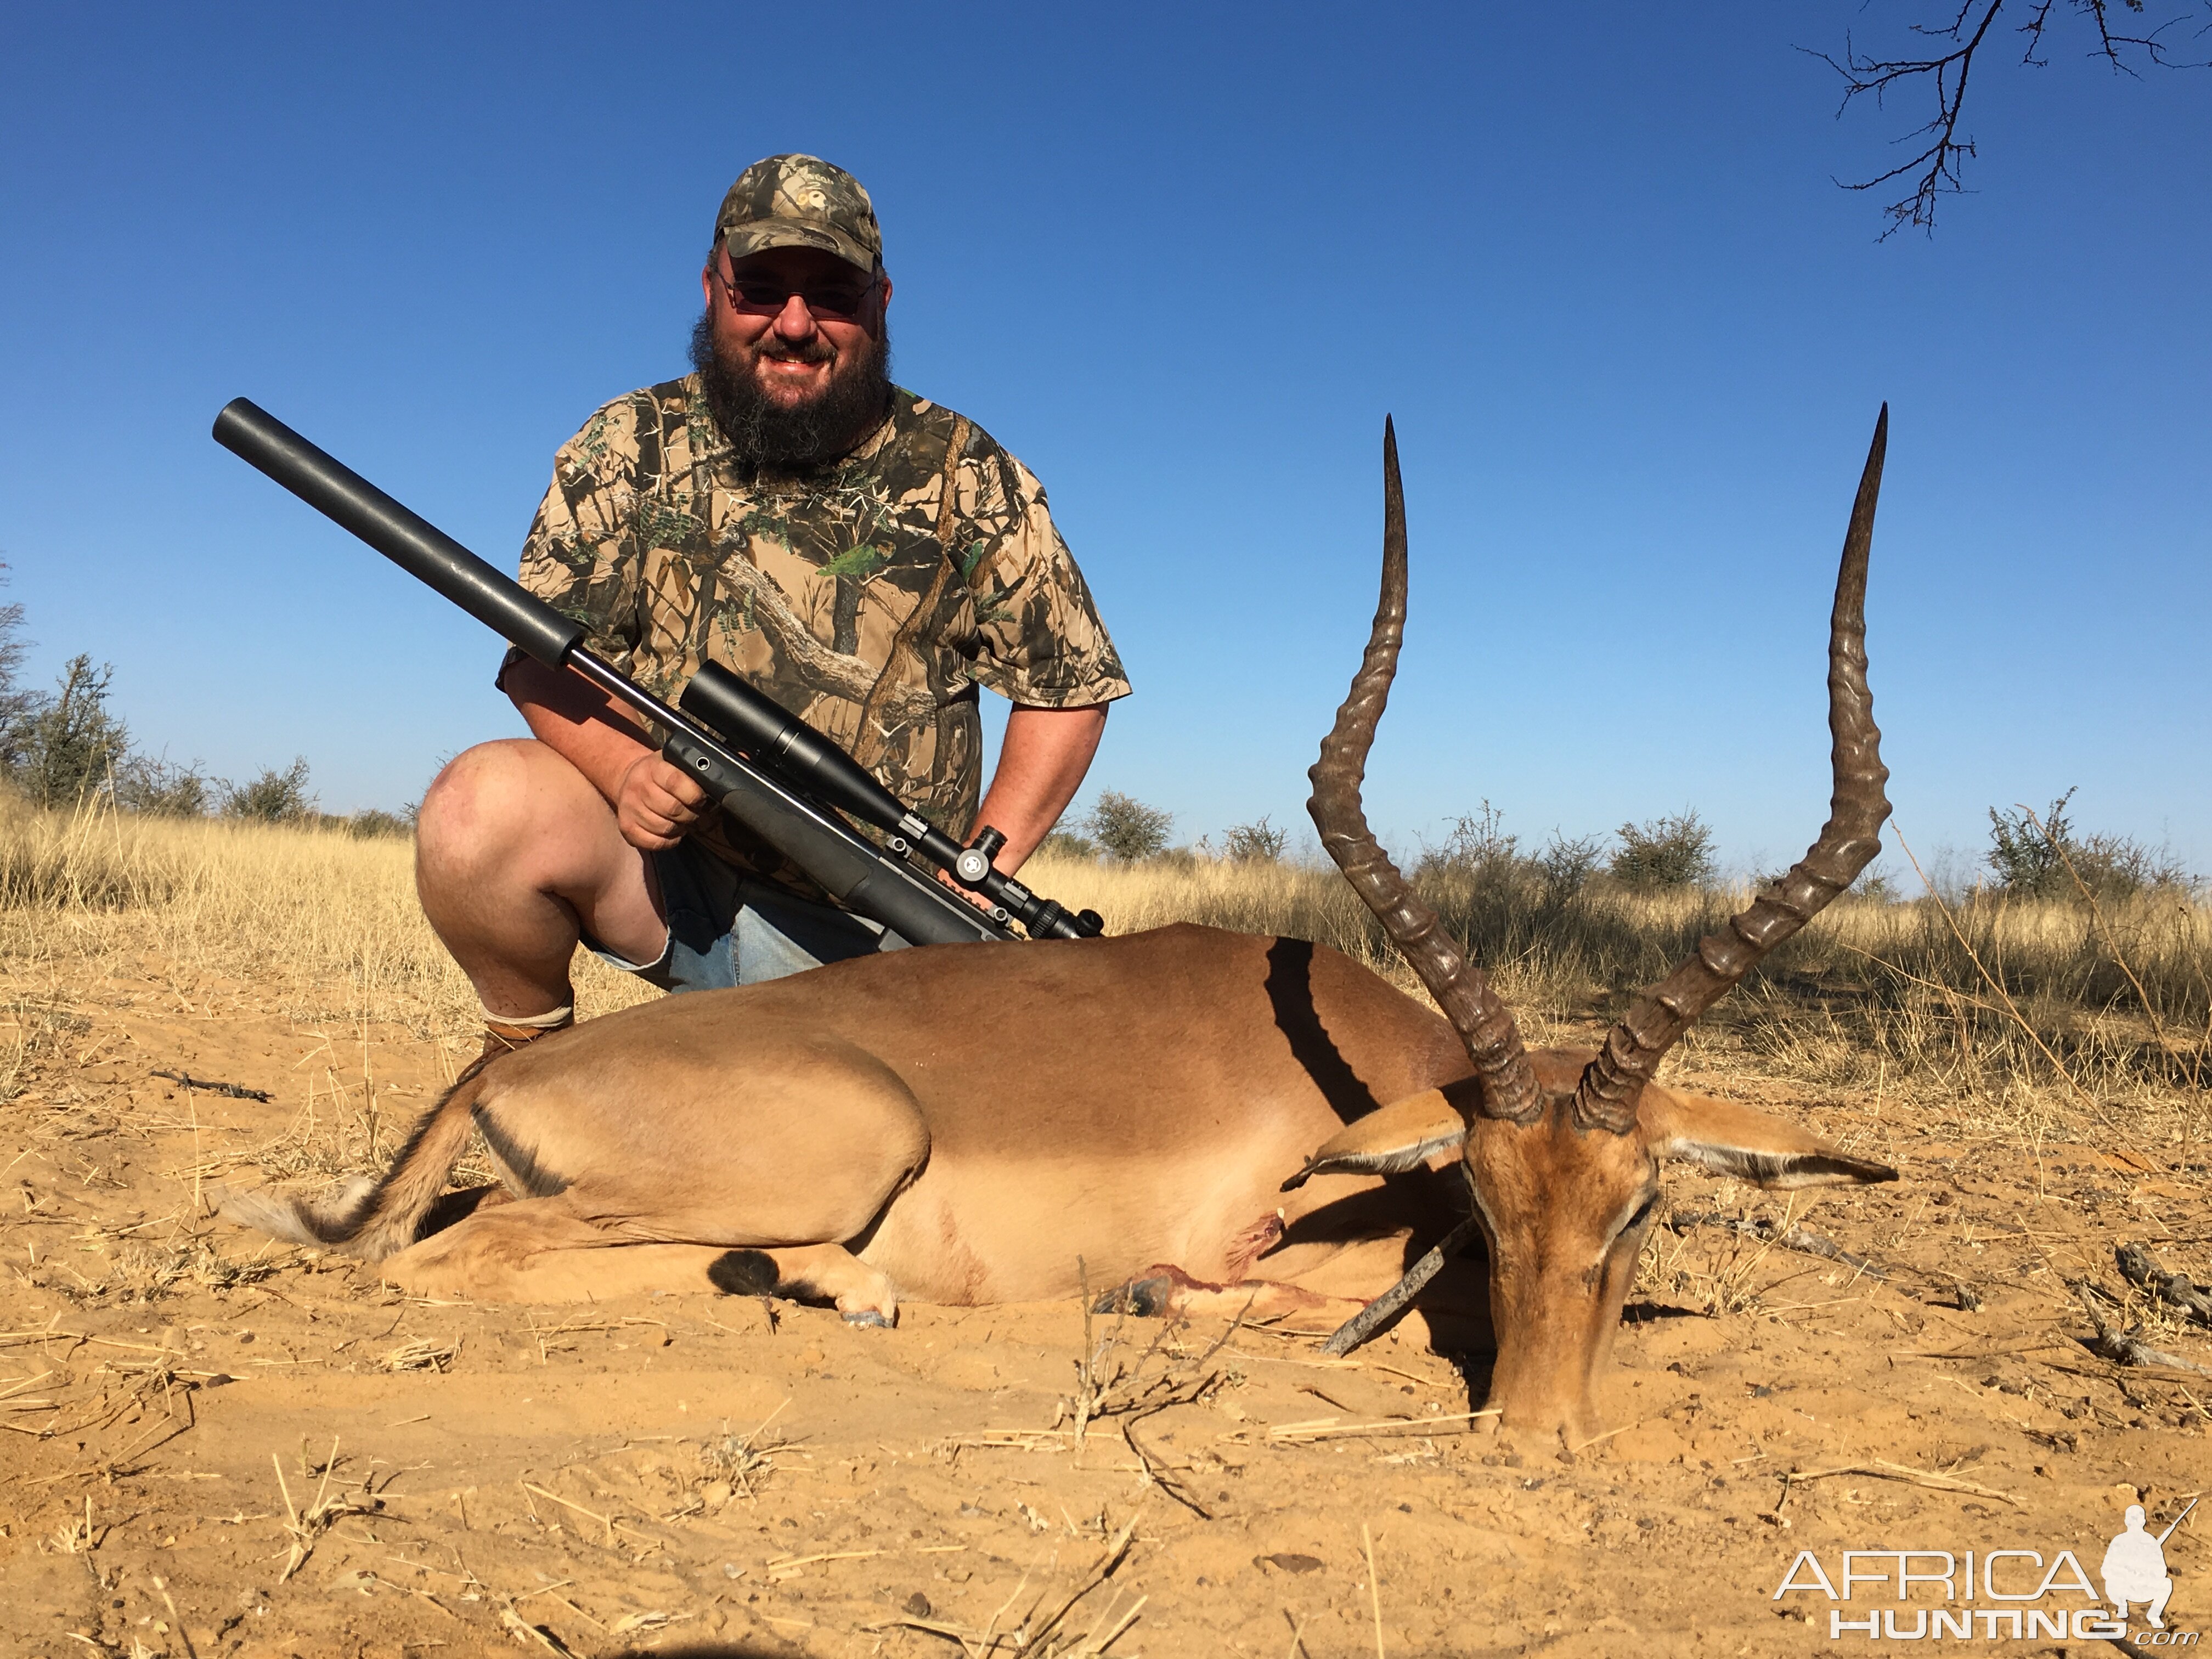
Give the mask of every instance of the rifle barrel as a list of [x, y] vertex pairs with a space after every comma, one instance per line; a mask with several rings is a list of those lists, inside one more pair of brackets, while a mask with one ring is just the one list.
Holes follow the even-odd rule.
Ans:
[[564, 617], [441, 531], [245, 398], [229, 402], [216, 416], [212, 433], [218, 442], [540, 662], [558, 669], [586, 635], [583, 624]]
[[2158, 1537], [2157, 1541], [2161, 1547], [2201, 1500], [2193, 1498], [2190, 1503], [2176, 1518]]

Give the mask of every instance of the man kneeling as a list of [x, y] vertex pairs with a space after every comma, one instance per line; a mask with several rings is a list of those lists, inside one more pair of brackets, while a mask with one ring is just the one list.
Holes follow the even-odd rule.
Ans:
[[[749, 167], [723, 198], [701, 281], [706, 307], [692, 335], [693, 373], [605, 404], [562, 450], [520, 558], [522, 584], [591, 629], [590, 647], [672, 703], [704, 660], [735, 670], [842, 745], [902, 799], [958, 840], [986, 821], [1006, 836], [998, 866], [1017, 870], [1072, 799], [1097, 747], [1109, 704], [1130, 686], [1034, 475], [968, 419], [890, 383], [886, 313], [892, 290], [871, 199], [854, 179], [816, 158], [787, 154]], [[447, 765], [424, 798], [417, 830], [417, 886], [426, 915], [480, 995], [489, 1057], [572, 1023], [569, 963], [576, 944], [672, 992], [754, 982], [878, 948], [877, 925], [836, 908], [808, 877], [715, 809], [629, 716], [581, 678], [510, 652], [500, 680], [535, 737], [472, 747]], [[980, 808], [980, 684], [1013, 701], [998, 765]]]

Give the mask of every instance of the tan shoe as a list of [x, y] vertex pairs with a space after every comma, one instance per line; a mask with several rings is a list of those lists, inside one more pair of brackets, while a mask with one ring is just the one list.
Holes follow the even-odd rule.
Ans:
[[493, 1060], [558, 1031], [572, 1028], [575, 1022], [573, 1009], [562, 1009], [553, 1024], [517, 1024], [486, 1017], [484, 1041], [481, 1052], [457, 1077], [456, 1085], [467, 1081]]

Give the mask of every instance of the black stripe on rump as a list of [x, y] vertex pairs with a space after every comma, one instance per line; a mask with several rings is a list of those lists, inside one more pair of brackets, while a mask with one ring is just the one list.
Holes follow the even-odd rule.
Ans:
[[566, 1177], [542, 1169], [537, 1162], [534, 1150], [521, 1147], [497, 1125], [484, 1108], [479, 1105], [472, 1109], [471, 1117], [495, 1158], [512, 1176], [528, 1197], [549, 1197], [564, 1191], [570, 1183]]

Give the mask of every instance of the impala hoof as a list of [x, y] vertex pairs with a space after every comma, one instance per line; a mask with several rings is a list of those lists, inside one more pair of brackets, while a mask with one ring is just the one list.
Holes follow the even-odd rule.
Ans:
[[843, 1313], [842, 1316], [845, 1322], [854, 1326], [882, 1328], [892, 1328], [895, 1321], [872, 1309]]

